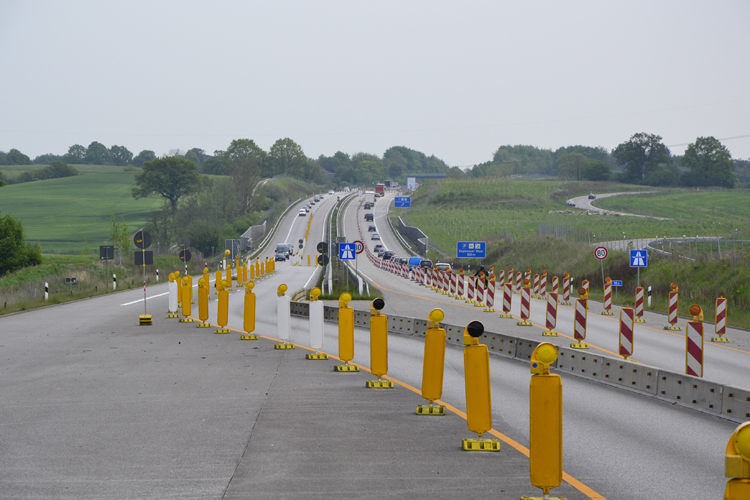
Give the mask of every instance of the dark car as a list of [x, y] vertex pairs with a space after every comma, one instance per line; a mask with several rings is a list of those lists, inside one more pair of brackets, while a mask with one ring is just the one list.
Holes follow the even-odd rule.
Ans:
[[287, 256], [285, 252], [276, 252], [275, 257], [275, 261], [285, 261], [287, 258]]
[[377, 230], [375, 225], [369, 225], [368, 228], [368, 232], [377, 232]]
[[398, 263], [403, 265], [408, 264], [408, 259], [404, 257], [401, 257], [397, 259]]
[[372, 204], [368, 202], [367, 201], [364, 205], [364, 209], [367, 210], [372, 208]]
[[366, 213], [364, 217], [365, 220], [370, 222], [374, 221], [374, 217], [372, 213]]
[[395, 252], [393, 251], [385, 251], [383, 256], [383, 260], [390, 260], [395, 254]]
[[596, 197], [594, 194], [590, 194], [589, 196], [588, 194], [588, 199], [592, 200], [597, 198]]
[[433, 266], [433, 265], [432, 261], [426, 259], [422, 259], [419, 265], [420, 265], [421, 268], [432, 268]]
[[374, 247], [374, 252], [377, 252], [384, 248], [382, 244], [376, 244]]

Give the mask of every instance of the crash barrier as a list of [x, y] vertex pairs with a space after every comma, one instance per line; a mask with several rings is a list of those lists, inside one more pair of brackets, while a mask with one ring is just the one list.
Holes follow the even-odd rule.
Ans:
[[425, 256], [429, 248], [429, 237], [417, 227], [407, 226], [399, 216], [399, 231], [408, 239], [412, 241], [417, 245], [418, 254]]
[[[559, 371], [605, 384], [628, 389], [637, 393], [741, 423], [750, 419], [750, 390], [720, 384], [691, 376], [617, 358], [609, 357], [566, 347], [559, 347], [559, 358], [551, 366]], [[524, 362], [530, 362], [532, 353], [540, 342], [485, 330], [479, 341], [488, 346], [489, 352], [508, 358], [514, 358]], [[415, 336], [424, 338], [428, 327], [426, 319], [388, 315], [388, 332]], [[440, 328], [446, 329], [447, 343], [464, 348], [464, 326], [440, 323]], [[370, 311], [354, 311], [354, 326], [367, 329], [370, 325]], [[291, 306], [291, 315], [295, 317], [309, 317], [309, 303], [295, 301]], [[324, 317], [327, 322], [338, 323], [338, 307], [325, 306]]]

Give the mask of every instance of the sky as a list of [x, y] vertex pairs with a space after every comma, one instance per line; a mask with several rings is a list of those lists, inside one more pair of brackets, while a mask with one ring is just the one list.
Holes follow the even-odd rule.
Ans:
[[407, 146], [461, 167], [488, 161], [500, 146], [521, 144], [550, 149], [579, 144], [613, 149], [639, 131], [659, 135], [676, 155], [698, 137], [719, 137], [735, 158], [750, 158], [750, 1], [674, 1], [405, 1], [138, 1], [0, 0], [0, 151], [16, 148], [33, 158], [44, 153], [64, 154], [72, 144], [124, 145], [134, 153], [150, 149], [160, 156], [173, 149], [225, 150], [233, 139], [250, 138], [267, 150], [279, 138], [290, 137], [310, 156], [365, 152], [381, 155], [390, 146]]

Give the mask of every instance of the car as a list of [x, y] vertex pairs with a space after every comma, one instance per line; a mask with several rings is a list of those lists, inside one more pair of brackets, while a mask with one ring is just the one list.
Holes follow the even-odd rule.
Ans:
[[374, 252], [377, 252], [385, 248], [384, 247], [382, 244], [376, 244], [374, 248]]
[[303, 208], [299, 210], [299, 216], [306, 216], [307, 212], [308, 211], [304, 208]]
[[380, 236], [379, 233], [376, 232], [372, 234], [371, 239], [372, 240], [380, 240]]
[[408, 264], [409, 261], [410, 260], [405, 257], [399, 257], [398, 259], [398, 263], [404, 265]]
[[372, 204], [368, 202], [367, 201], [364, 205], [364, 209], [367, 210], [372, 209]]
[[314, 197], [314, 201], [317, 202], [319, 202], [321, 198], [320, 197], [319, 195], [315, 195]]
[[276, 252], [275, 255], [275, 261], [285, 261], [287, 258], [285, 253], [283, 252]]
[[435, 268], [440, 271], [452, 272], [452, 269], [450, 264], [446, 263], [435, 263]]
[[390, 260], [395, 254], [395, 252], [393, 251], [385, 251], [383, 256], [383, 260]]
[[365, 220], [370, 222], [374, 221], [374, 217], [372, 213], [367, 213], [364, 218]]
[[430, 268], [430, 270], [433, 266], [433, 262], [427, 259], [422, 259], [419, 264], [420, 267], [423, 268]]
[[369, 225], [368, 228], [368, 232], [377, 232], [377, 230], [375, 225]]
[[382, 259], [386, 251], [384, 250], [386, 249], [381, 249], [377, 252], [377, 256]]
[[330, 195], [334, 195], [335, 194], [333, 190], [329, 190], [328, 194]]
[[596, 197], [593, 193], [589, 195], [588, 194], [588, 199], [592, 200], [597, 198]]
[[573, 200], [569, 200], [565, 203], [569, 206], [571, 206], [575, 207], [576, 205], [574, 201]]

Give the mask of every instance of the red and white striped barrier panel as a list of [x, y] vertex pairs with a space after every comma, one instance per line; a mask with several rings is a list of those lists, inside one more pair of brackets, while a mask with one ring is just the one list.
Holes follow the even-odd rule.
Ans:
[[715, 334], [719, 336], [711, 339], [716, 342], [727, 342], [726, 338], [722, 337], [726, 332], [727, 299], [722, 297], [721, 297], [716, 300], [715, 327]]
[[574, 336], [574, 339], [580, 343], [571, 344], [571, 348], [588, 348], [587, 344], [583, 342], [586, 338], [587, 318], [587, 299], [576, 299], [575, 304]]
[[547, 295], [547, 276], [546, 272], [541, 275], [540, 280], [540, 296], [544, 299], [546, 299]]
[[686, 327], [686, 374], [702, 378], [703, 374], [703, 333], [703, 322], [699, 321], [688, 321]]
[[570, 303], [570, 278], [566, 276], [563, 280], [563, 299], [562, 304], [567, 305], [571, 304]]
[[540, 284], [540, 275], [538, 274], [534, 274], [533, 289], [533, 294], [536, 298], [537, 297], [539, 296]]
[[500, 270], [496, 277], [496, 282], [501, 284], [502, 285], [505, 281], [505, 270]]
[[633, 354], [633, 345], [634, 339], [633, 337], [635, 318], [634, 310], [629, 307], [625, 307], [620, 310], [619, 333], [619, 354], [626, 359]]
[[645, 319], [643, 319], [644, 307], [644, 287], [636, 287], [635, 306], [635, 322], [645, 322]]
[[466, 303], [474, 303], [474, 293], [476, 280], [476, 276], [467, 276], [467, 294]]
[[546, 312], [545, 324], [548, 331], [542, 333], [545, 336], [558, 336], [557, 332], [553, 331], [556, 326], [556, 322], [558, 302], [558, 294], [552, 292], [547, 295], [546, 299], [547, 303]]
[[500, 317], [507, 318], [511, 318], [512, 297], [513, 293], [513, 284], [509, 282], [503, 284], [503, 312]]
[[446, 276], [444, 271], [442, 271], [438, 270], [439, 289], [440, 293], [444, 294], [446, 292], [447, 286]]
[[668, 322], [671, 326], [666, 326], [665, 329], [672, 330], [678, 330], [681, 328], [676, 325], [678, 318], [679, 292], [675, 291], [669, 291], [669, 298]]
[[484, 280], [481, 276], [476, 279], [476, 291], [475, 306], [479, 307], [483, 306], [485, 298], [485, 284]]
[[485, 307], [484, 312], [494, 312], [494, 302], [495, 290], [496, 282], [494, 276], [491, 276], [489, 280], [488, 286], [486, 292]]
[[557, 276], [553, 276], [552, 281], [552, 291], [557, 294], [558, 292], [559, 294], [559, 280]]
[[517, 272], [515, 282], [515, 292], [517, 293], [521, 293], [522, 289], [522, 274], [521, 272]]
[[452, 296], [456, 296], [457, 281], [457, 277], [456, 273], [449, 273], [450, 281], [450, 295]]
[[530, 287], [527, 285], [522, 288], [521, 292], [521, 301], [520, 316], [521, 320], [517, 324], [520, 326], [531, 326], [531, 322], [529, 321], [530, 313], [530, 305], [531, 291]]
[[603, 304], [604, 310], [602, 314], [605, 315], [615, 315], [611, 312], [612, 304], [612, 290], [611, 281], [606, 281], [604, 285], [604, 300]]
[[588, 294], [589, 290], [589, 281], [587, 280], [583, 280], [582, 282], [582, 286], [586, 291]]
[[463, 299], [465, 295], [465, 277], [462, 273], [457, 276], [457, 292], [458, 296], [457, 298]]

